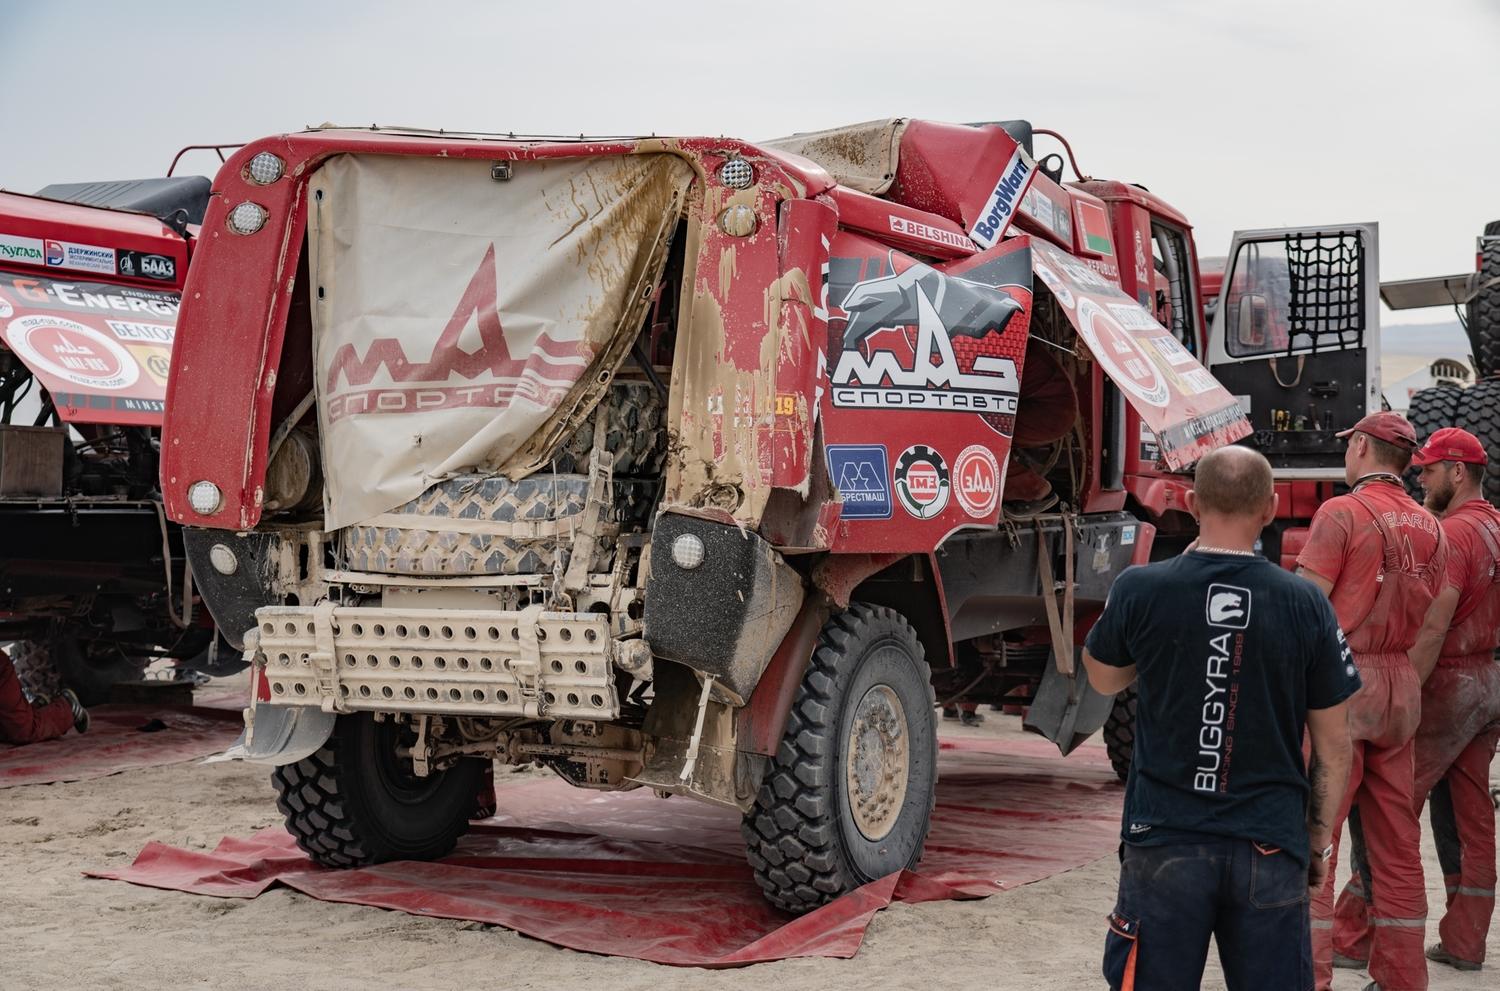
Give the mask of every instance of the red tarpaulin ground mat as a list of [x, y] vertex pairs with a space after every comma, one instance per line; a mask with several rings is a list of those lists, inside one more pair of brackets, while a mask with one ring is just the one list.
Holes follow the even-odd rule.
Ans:
[[501, 815], [474, 826], [452, 855], [439, 863], [400, 862], [346, 872], [315, 868], [282, 830], [267, 829], [246, 838], [224, 838], [210, 854], [150, 843], [126, 870], [91, 875], [207, 895], [252, 898], [279, 883], [318, 899], [501, 925], [564, 947], [678, 965], [729, 966], [800, 956], [853, 956], [873, 915], [891, 902], [981, 897], [1083, 865], [1117, 847], [1122, 792], [1101, 750], [1091, 747], [1065, 761], [1037, 737], [943, 741], [937, 806], [921, 867], [876, 881], [798, 920], [778, 913], [764, 901], [745, 861], [737, 814], [680, 798], [663, 800], [644, 790], [603, 794], [576, 790], [558, 781], [537, 781], [498, 789]]
[[239, 712], [216, 708], [186, 708], [155, 705], [107, 705], [90, 708], [91, 725], [88, 734], [69, 733], [62, 738], [23, 746], [0, 745], [0, 788], [93, 779], [123, 771], [189, 761], [221, 752], [234, 742], [244, 724]]

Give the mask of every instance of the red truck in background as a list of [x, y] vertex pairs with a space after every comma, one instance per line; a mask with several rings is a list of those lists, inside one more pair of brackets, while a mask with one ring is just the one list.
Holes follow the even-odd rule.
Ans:
[[[684, 795], [741, 810], [750, 863], [771, 902], [801, 912], [920, 857], [935, 783], [934, 700], [996, 701], [1035, 684], [1026, 724], [1069, 751], [1103, 724], [1114, 705], [1079, 674], [1078, 647], [1119, 571], [1189, 539], [1185, 470], [1212, 448], [1251, 437], [1275, 462], [1282, 485], [1323, 485], [1343, 458], [1331, 433], [1368, 407], [1366, 368], [1335, 378], [1374, 351], [1373, 311], [1356, 305], [1375, 260], [1374, 228], [1249, 234], [1234, 247], [1287, 289], [1278, 298], [1242, 277], [1233, 341], [1204, 326], [1191, 228], [1181, 214], [1138, 186], [1090, 180], [1063, 183], [1060, 158], [1035, 159], [1029, 123], [959, 125], [898, 118], [756, 144], [722, 138], [570, 140], [336, 127], [264, 138], [237, 151], [217, 175], [179, 325], [164, 437], [163, 493], [210, 611], [254, 666], [254, 694], [238, 755], [270, 763], [288, 827], [314, 858], [333, 867], [444, 854], [464, 828], [488, 760], [542, 762], [579, 787]], [[1281, 355], [1256, 335], [1254, 314], [1283, 300], [1297, 309]], [[1311, 405], [1301, 437], [1283, 438], [1274, 410]], [[1310, 314], [1312, 297], [1332, 292], [1340, 306]]]
[[89, 704], [107, 701], [114, 683], [137, 678], [148, 664], [163, 657], [219, 673], [236, 669], [241, 659], [228, 650], [219, 658], [212, 619], [196, 602], [181, 543], [181, 528], [166, 519], [159, 494], [160, 430], [180, 296], [210, 184], [199, 177], [49, 187], [36, 197], [0, 191], [0, 533], [0, 642], [7, 642], [27, 689], [48, 694], [63, 682]]

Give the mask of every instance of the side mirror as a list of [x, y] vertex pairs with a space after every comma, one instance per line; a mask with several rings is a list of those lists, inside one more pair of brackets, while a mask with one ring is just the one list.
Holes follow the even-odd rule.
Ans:
[[1266, 298], [1259, 294], [1246, 294], [1239, 297], [1237, 313], [1236, 342], [1243, 349], [1259, 349], [1265, 347], [1268, 308]]

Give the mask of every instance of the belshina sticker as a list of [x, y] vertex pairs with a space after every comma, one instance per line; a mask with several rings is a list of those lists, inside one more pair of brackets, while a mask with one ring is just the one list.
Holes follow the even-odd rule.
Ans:
[[978, 215], [969, 233], [972, 240], [986, 250], [1000, 241], [1015, 214], [1035, 172], [1035, 164], [1019, 145], [996, 180], [987, 202]]

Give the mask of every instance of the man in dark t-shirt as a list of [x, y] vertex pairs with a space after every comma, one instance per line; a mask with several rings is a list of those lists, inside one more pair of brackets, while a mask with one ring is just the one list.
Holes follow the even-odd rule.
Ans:
[[[1120, 892], [1106, 944], [1104, 973], [1112, 988], [1198, 988], [1211, 934], [1216, 940], [1229, 989], [1307, 989], [1313, 984], [1308, 905], [1310, 887], [1321, 883], [1351, 754], [1345, 700], [1359, 688], [1360, 678], [1331, 606], [1316, 586], [1255, 555], [1252, 546], [1276, 508], [1270, 465], [1249, 448], [1229, 446], [1201, 460], [1187, 504], [1201, 525], [1199, 540], [1177, 559], [1128, 570], [1117, 579], [1105, 610], [1088, 636], [1084, 659], [1092, 686], [1107, 694], [1138, 681], [1135, 747], [1123, 810]], [[1312, 737], [1311, 768], [1303, 762], [1303, 729]]]

